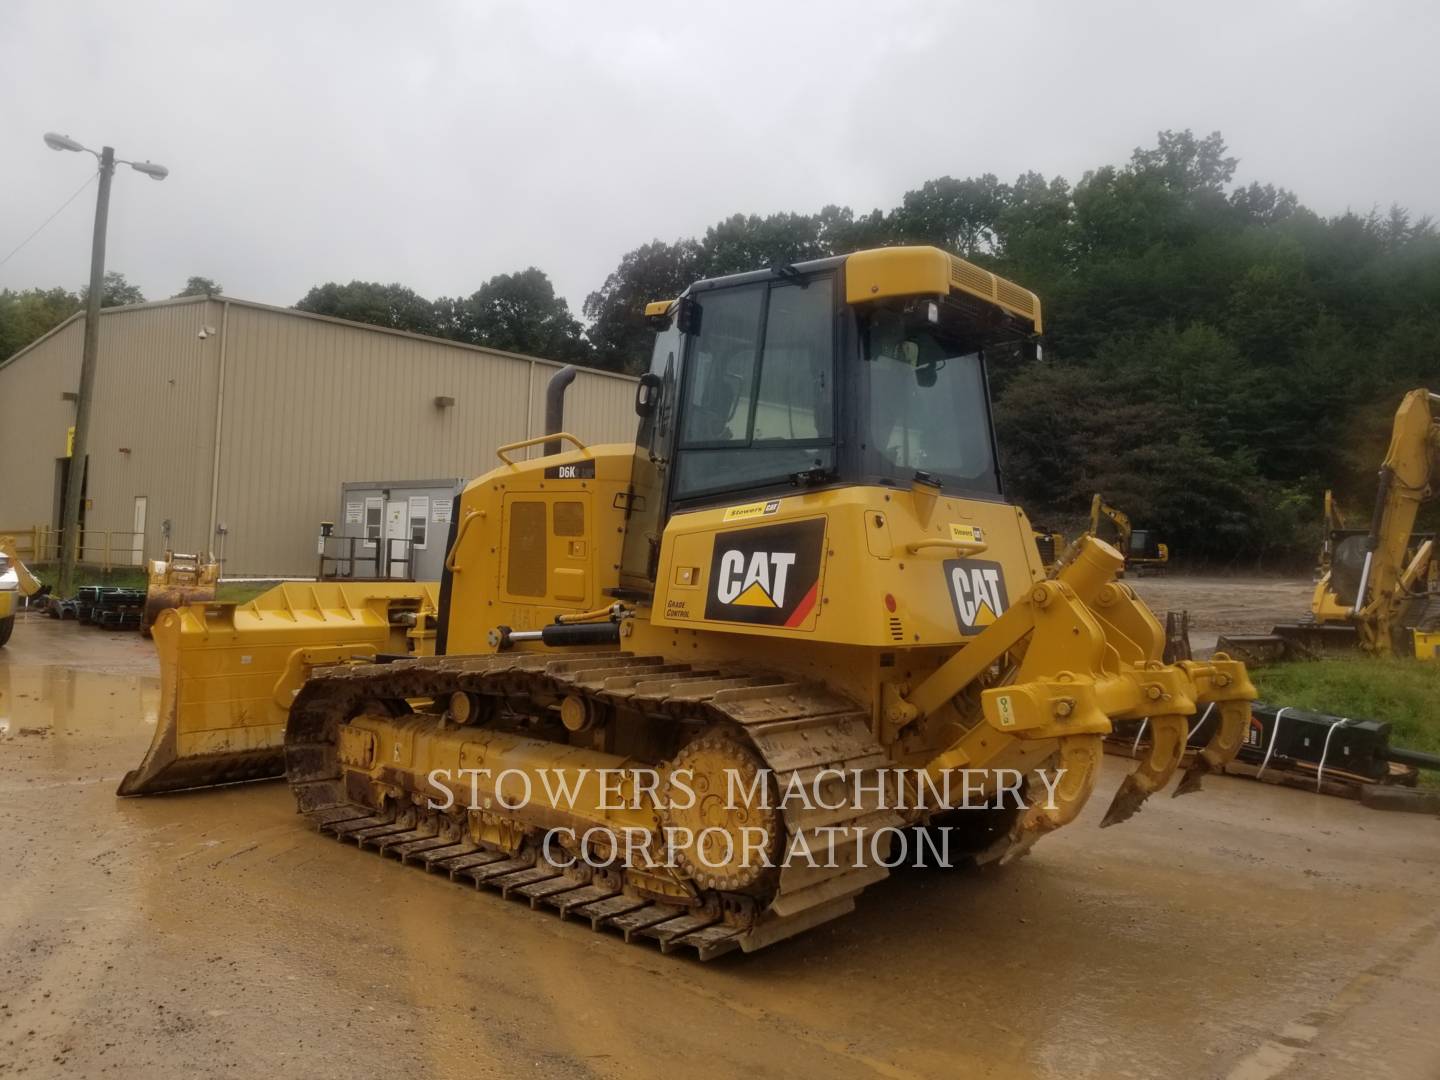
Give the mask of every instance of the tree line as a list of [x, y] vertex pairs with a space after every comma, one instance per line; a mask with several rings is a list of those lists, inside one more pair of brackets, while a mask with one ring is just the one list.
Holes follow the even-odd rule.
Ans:
[[[89, 289], [86, 285], [76, 292], [59, 286], [48, 289], [0, 290], [0, 364], [87, 306]], [[122, 272], [110, 271], [105, 274], [101, 302], [102, 308], [142, 303], [147, 300], [140, 288], [129, 282]], [[193, 275], [176, 297], [221, 294], [222, 286], [208, 278]]]
[[[1433, 222], [1399, 207], [1326, 217], [1303, 207], [1293, 193], [1266, 183], [1235, 184], [1237, 163], [1219, 135], [1166, 130], [1122, 164], [1093, 169], [1076, 181], [1029, 172], [1008, 183], [992, 175], [927, 180], [891, 209], [859, 213], [833, 204], [811, 213], [735, 214], [694, 237], [646, 242], [626, 254], [575, 315], [540, 268], [498, 275], [467, 296], [427, 299], [404, 285], [357, 281], [317, 285], [295, 304], [298, 309], [481, 345], [628, 372], [644, 370], [651, 336], [642, 319], [645, 302], [676, 295], [693, 280], [891, 244], [934, 243], [1039, 293], [1045, 308], [1044, 360], [998, 364], [991, 373], [1006, 489], [1039, 520], [1078, 523], [1095, 491], [1168, 539], [1179, 557], [1247, 564], [1309, 557], [1318, 545], [1318, 508], [1323, 489], [1333, 486], [1363, 525], [1395, 406], [1403, 390], [1435, 380], [1440, 364], [1440, 238]], [[78, 308], [80, 297], [61, 290], [0, 293], [0, 359]]]

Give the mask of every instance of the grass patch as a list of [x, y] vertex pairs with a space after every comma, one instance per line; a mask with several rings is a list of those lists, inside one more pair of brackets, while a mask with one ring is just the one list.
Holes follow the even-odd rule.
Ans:
[[1253, 668], [1250, 673], [1262, 700], [1273, 705], [1286, 705], [1321, 713], [1387, 722], [1392, 725], [1391, 745], [1435, 753], [1440, 752], [1440, 662], [1393, 659], [1357, 658], [1292, 662]]
[[226, 582], [222, 580], [217, 587], [216, 600], [222, 602], [244, 603], [267, 591], [276, 585], [277, 581], [262, 581]]
[[[107, 571], [100, 568], [80, 565], [75, 568], [73, 580], [76, 588], [84, 586], [101, 586], [144, 590], [147, 586], [146, 570], [138, 567], [117, 567]], [[54, 589], [59, 579], [59, 564], [27, 564], [27, 567], [38, 580]]]
[[[96, 585], [110, 587], [144, 590], [148, 587], [147, 572], [141, 567], [117, 567], [107, 571], [95, 567], [80, 565], [75, 568], [74, 581], [76, 587]], [[222, 581], [217, 588], [217, 601], [244, 603], [275, 586], [278, 581], [247, 581], [230, 583]], [[26, 564], [36, 578], [53, 589], [59, 581], [59, 564]]]

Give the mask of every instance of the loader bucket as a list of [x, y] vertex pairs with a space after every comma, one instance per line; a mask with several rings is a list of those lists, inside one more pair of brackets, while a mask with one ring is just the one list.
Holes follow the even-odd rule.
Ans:
[[197, 603], [161, 612], [152, 629], [161, 669], [161, 703], [152, 742], [139, 767], [126, 774], [116, 793], [122, 796], [144, 795], [275, 777], [284, 774], [284, 734], [290, 703], [314, 666], [359, 659], [372, 660], [379, 654], [426, 655], [433, 653], [433, 618], [437, 608], [438, 584], [402, 582], [338, 583], [284, 583], [245, 603]]

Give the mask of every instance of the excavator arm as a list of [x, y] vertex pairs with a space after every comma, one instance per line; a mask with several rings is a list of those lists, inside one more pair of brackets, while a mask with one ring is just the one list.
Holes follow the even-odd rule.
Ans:
[[1424, 388], [1409, 391], [1397, 411], [1388, 450], [1379, 472], [1379, 485], [1353, 614], [1363, 649], [1375, 653], [1390, 654], [1404, 612], [1414, 598], [1413, 588], [1426, 574], [1432, 555], [1432, 542], [1422, 543], [1411, 558], [1406, 557], [1420, 505], [1436, 493], [1436, 479], [1440, 474], [1440, 428], [1435, 409], [1440, 397]]
[[1310, 622], [1278, 625], [1267, 635], [1223, 635], [1217, 647], [1251, 662], [1342, 652], [1357, 648], [1374, 655], [1394, 655], [1407, 630], [1415, 630], [1415, 655], [1431, 656], [1436, 646], [1436, 612], [1426, 606], [1439, 598], [1434, 586], [1436, 563], [1433, 542], [1427, 539], [1410, 549], [1420, 505], [1435, 495], [1440, 474], [1440, 423], [1436, 417], [1440, 396], [1423, 388], [1409, 391], [1396, 411], [1388, 450], [1379, 471], [1379, 483], [1369, 531], [1364, 538], [1363, 560], [1356, 549], [1357, 535], [1333, 542], [1334, 532], [1345, 524], [1331, 492], [1325, 494], [1326, 545], [1321, 554], [1322, 575], [1312, 597]]
[[1129, 552], [1132, 532], [1132, 524], [1127, 514], [1105, 502], [1101, 494], [1097, 493], [1092, 497], [1089, 534], [1100, 539], [1106, 539], [1101, 530], [1102, 520], [1108, 520], [1113, 527], [1116, 537], [1114, 544], [1122, 554]]

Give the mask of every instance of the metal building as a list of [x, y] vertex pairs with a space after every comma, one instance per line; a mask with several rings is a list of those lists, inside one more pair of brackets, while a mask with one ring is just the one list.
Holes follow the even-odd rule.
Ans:
[[[234, 299], [194, 297], [103, 310], [95, 399], [92, 407], [84, 511], [84, 561], [139, 564], [164, 548], [163, 528], [174, 550], [218, 552], [227, 576], [314, 576], [318, 522], [332, 518], [343, 484], [383, 477], [395, 482], [479, 475], [496, 465], [495, 446], [543, 434], [545, 386], [559, 363]], [[84, 329], [81, 312], [0, 365], [0, 530], [32, 535], [59, 527]], [[567, 394], [564, 426], [586, 442], [628, 442], [635, 436], [634, 379], [583, 369]]]

